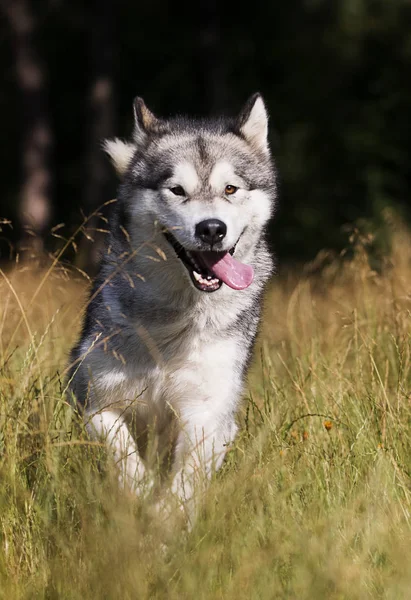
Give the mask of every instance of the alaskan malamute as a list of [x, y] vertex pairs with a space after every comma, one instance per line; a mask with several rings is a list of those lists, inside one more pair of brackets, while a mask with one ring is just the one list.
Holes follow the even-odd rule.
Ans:
[[250, 98], [238, 118], [217, 120], [183, 118], [163, 119], [155, 117], [139, 97], [134, 102], [135, 128], [132, 141], [108, 140], [104, 145], [121, 179], [103, 258], [91, 292], [80, 340], [72, 353], [70, 388], [81, 406], [91, 435], [106, 439], [114, 453], [122, 482], [138, 492], [149, 478], [154, 453], [147, 450], [148, 431], [156, 441], [150, 446], [171, 472], [173, 493], [190, 507], [196, 482], [205, 481], [213, 470], [219, 468], [237, 430], [235, 415], [241, 399], [245, 375], [260, 319], [262, 294], [272, 272], [272, 261], [264, 235], [276, 200], [275, 172], [267, 140], [268, 119], [264, 102], [258, 93]]

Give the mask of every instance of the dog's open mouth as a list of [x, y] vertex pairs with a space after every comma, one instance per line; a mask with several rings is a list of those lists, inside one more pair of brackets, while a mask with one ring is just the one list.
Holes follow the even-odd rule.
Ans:
[[224, 252], [208, 251], [187, 251], [174, 236], [167, 230], [163, 232], [167, 240], [171, 245], [179, 258], [187, 269], [194, 285], [199, 290], [205, 292], [213, 292], [218, 290], [224, 283], [233, 289], [240, 290], [247, 288], [252, 283], [254, 276], [253, 268], [234, 259], [233, 256], [235, 250], [235, 246], [228, 251]]

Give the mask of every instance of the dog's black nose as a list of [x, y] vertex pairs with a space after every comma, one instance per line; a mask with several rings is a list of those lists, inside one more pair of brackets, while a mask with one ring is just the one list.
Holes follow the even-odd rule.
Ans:
[[227, 231], [227, 227], [225, 223], [220, 220], [216, 219], [207, 219], [197, 224], [195, 232], [196, 236], [206, 243], [210, 244], [212, 246], [221, 241], [226, 235]]

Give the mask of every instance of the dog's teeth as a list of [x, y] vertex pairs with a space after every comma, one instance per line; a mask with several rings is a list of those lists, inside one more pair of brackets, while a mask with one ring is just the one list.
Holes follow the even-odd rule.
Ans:
[[204, 278], [202, 276], [199, 281], [202, 284], [208, 287], [212, 287], [219, 282], [218, 281], [218, 280], [209, 276], [206, 277], [208, 278]]
[[195, 278], [198, 282], [201, 282], [202, 278], [200, 274], [196, 271], [194, 269], [193, 274]]

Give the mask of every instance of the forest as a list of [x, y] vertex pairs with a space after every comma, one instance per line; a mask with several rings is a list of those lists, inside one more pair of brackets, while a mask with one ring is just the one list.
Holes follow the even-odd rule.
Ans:
[[[1, 259], [8, 260], [35, 238], [38, 246], [52, 252], [62, 242], [53, 235], [54, 228], [64, 222], [64, 235], [70, 235], [84, 218], [116, 195], [116, 178], [101, 148], [102, 139], [112, 136], [129, 137], [132, 130], [132, 100], [139, 94], [156, 115], [182, 115], [236, 114], [250, 94], [259, 90], [264, 96], [270, 115], [270, 142], [278, 166], [280, 190], [279, 208], [270, 233], [280, 264], [313, 258], [321, 248], [340, 249], [347, 243], [347, 229], [365, 219], [378, 223], [385, 206], [392, 206], [407, 219], [409, 215], [411, 142], [409, 115], [411, 96], [411, 4], [406, 0], [291, 0], [283, 3], [257, 0], [250, 6], [232, 1], [200, 0], [195, 6], [186, 1], [173, 4], [159, 1], [151, 3], [67, 0], [0, 0], [0, 66], [3, 80], [0, 92], [0, 129], [4, 142], [0, 148], [0, 217], [3, 221], [0, 246]], [[90, 246], [84, 239], [79, 248], [80, 256], [70, 258], [87, 265]]]

